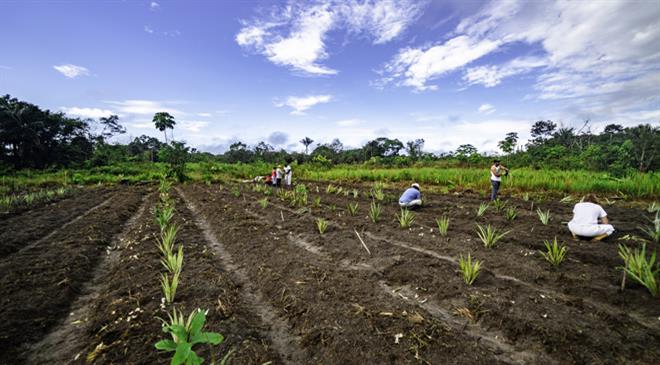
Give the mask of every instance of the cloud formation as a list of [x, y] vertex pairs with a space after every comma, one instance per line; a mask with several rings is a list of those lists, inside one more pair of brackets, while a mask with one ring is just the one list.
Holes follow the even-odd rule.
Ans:
[[332, 100], [332, 95], [309, 95], [311, 96], [302, 97], [290, 96], [283, 102], [276, 102], [274, 106], [280, 107], [287, 106], [293, 109], [290, 114], [295, 115], [305, 115], [305, 111], [317, 104], [327, 103]]
[[180, 117], [185, 115], [185, 113], [168, 105], [170, 103], [148, 100], [126, 100], [122, 101], [106, 101], [107, 104], [111, 105], [119, 111], [119, 112], [127, 114], [146, 115], [152, 115], [158, 112], [167, 112], [175, 117]]
[[84, 118], [98, 119], [103, 117], [107, 117], [115, 113], [112, 111], [107, 109], [93, 108], [69, 107], [62, 107], [59, 109], [69, 116]]
[[84, 67], [71, 64], [66, 64], [62, 65], [54, 65], [53, 68], [57, 71], [69, 78], [76, 78], [80, 76], [87, 76], [90, 74], [88, 69]]
[[281, 146], [286, 144], [289, 138], [288, 134], [287, 134], [283, 132], [277, 131], [272, 133], [271, 133], [268, 138], [268, 142], [274, 146]]
[[493, 113], [496, 109], [495, 108], [492, 104], [489, 104], [485, 103], [487, 104], [483, 104], [478, 108], [478, 112], [482, 114], [489, 114]]

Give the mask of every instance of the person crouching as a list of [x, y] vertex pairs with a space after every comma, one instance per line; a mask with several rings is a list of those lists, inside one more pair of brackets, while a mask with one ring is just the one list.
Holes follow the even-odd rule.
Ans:
[[606, 212], [598, 203], [596, 198], [592, 193], [585, 196], [582, 202], [575, 204], [573, 211], [574, 215], [572, 220], [568, 223], [568, 227], [574, 238], [582, 237], [586, 238], [590, 238], [594, 241], [599, 241], [611, 235], [614, 231], [614, 227], [609, 223]]
[[407, 209], [414, 210], [420, 208], [422, 205], [421, 195], [420, 188], [419, 184], [413, 183], [410, 188], [404, 191], [399, 200], [399, 204], [401, 208], [405, 208]]

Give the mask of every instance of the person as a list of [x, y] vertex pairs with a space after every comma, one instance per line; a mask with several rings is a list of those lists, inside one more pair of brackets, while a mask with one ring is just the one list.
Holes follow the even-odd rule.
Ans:
[[568, 227], [574, 238], [582, 237], [587, 238], [592, 238], [592, 241], [599, 241], [611, 235], [614, 231], [614, 227], [609, 223], [606, 212], [598, 203], [596, 196], [593, 194], [587, 194], [581, 203], [577, 203], [574, 207], [572, 220], [568, 223]]
[[491, 179], [490, 177], [492, 188], [491, 199], [492, 201], [497, 200], [497, 196], [499, 189], [501, 181], [501, 175], [508, 175], [509, 170], [505, 166], [501, 165], [499, 160], [495, 159], [492, 166], [491, 165], [490, 171]]
[[399, 204], [401, 208], [404, 208], [414, 210], [422, 206], [420, 187], [418, 183], [413, 183], [410, 188], [404, 191], [399, 200]]
[[277, 186], [277, 178], [276, 180], [277, 174], [277, 168], [278, 167], [274, 166], [271, 173], [271, 182], [273, 186]]
[[276, 186], [279, 187], [281, 186], [283, 174], [282, 166], [280, 165], [278, 165], [276, 171]]
[[292, 170], [290, 164], [291, 163], [287, 163], [284, 169], [284, 178], [285, 184], [287, 187], [291, 187], [292, 183]]

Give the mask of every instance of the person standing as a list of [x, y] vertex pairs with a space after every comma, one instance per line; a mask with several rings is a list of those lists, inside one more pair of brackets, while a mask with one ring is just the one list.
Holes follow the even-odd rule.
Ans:
[[582, 202], [575, 204], [573, 211], [573, 219], [568, 223], [568, 227], [575, 239], [579, 236], [587, 238], [592, 238], [592, 241], [599, 241], [611, 235], [614, 231], [614, 227], [609, 222], [605, 210], [599, 205], [596, 197], [592, 193], [585, 196]]
[[291, 187], [292, 185], [292, 169], [290, 165], [290, 163], [287, 163], [284, 169], [285, 183], [285, 184], [287, 187]]
[[271, 183], [273, 186], [277, 186], [277, 168], [278, 167], [274, 166], [271, 173]]
[[420, 187], [418, 183], [413, 183], [410, 188], [404, 191], [404, 193], [400, 196], [399, 203], [400, 207], [412, 210], [414, 210], [422, 206]]
[[501, 165], [499, 160], [495, 159], [490, 169], [490, 173], [491, 177], [490, 179], [492, 187], [491, 199], [492, 201], [497, 200], [497, 195], [500, 187], [501, 181], [501, 176], [504, 175], [504, 176], [508, 175], [509, 170], [505, 166]]
[[279, 187], [280, 187], [282, 182], [283, 174], [282, 166], [280, 165], [278, 165], [276, 169], [276, 186]]

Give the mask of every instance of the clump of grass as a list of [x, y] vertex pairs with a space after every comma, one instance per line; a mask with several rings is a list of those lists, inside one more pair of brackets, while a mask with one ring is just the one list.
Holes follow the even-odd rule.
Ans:
[[336, 192], [337, 190], [337, 189], [334, 185], [330, 184], [331, 185], [328, 185], [326, 189], [326, 193], [331, 194]]
[[530, 194], [527, 192], [525, 192], [522, 197], [523, 201], [528, 202], [530, 199]]
[[507, 205], [507, 201], [503, 201], [499, 199], [496, 199], [496, 200], [492, 202], [493, 206], [497, 212], [499, 212], [503, 210], [506, 206]]
[[562, 263], [565, 257], [567, 249], [565, 245], [559, 245], [556, 236], [551, 244], [547, 239], [544, 243], [547, 252], [539, 251], [546, 260], [547, 261], [554, 266], [557, 267]]
[[174, 300], [178, 286], [180, 273], [176, 272], [177, 273], [173, 273], [171, 277], [168, 273], [162, 273], [160, 278], [161, 286], [165, 299], [168, 304], [171, 304]]
[[619, 256], [624, 260], [624, 266], [620, 268], [624, 270], [624, 277], [621, 288], [625, 287], [625, 277], [629, 276], [642, 285], [647, 288], [652, 296], [657, 297], [660, 292], [660, 265], [656, 264], [656, 252], [655, 250], [647, 260], [646, 255], [646, 244], [642, 245], [641, 249], [636, 249], [632, 250], [626, 246], [619, 244]]
[[313, 206], [316, 207], [320, 207], [321, 205], [321, 198], [319, 197], [315, 197], [313, 201]]
[[474, 263], [469, 252], [466, 259], [461, 255], [459, 259], [459, 271], [461, 272], [464, 282], [469, 286], [471, 286], [479, 275], [481, 267], [481, 262], [475, 258]]
[[265, 209], [267, 207], [269, 203], [267, 198], [263, 198], [263, 199], [258, 200], [258, 202], [262, 209]]
[[652, 225], [647, 227], [637, 227], [641, 230], [650, 238], [653, 242], [658, 243], [660, 242], [660, 211], [657, 211], [654, 219], [650, 219]]
[[505, 216], [507, 220], [512, 221], [516, 219], [517, 215], [517, 211], [515, 207], [510, 207], [505, 210]]
[[648, 213], [655, 213], [659, 211], [660, 211], [660, 204], [656, 203], [657, 202], [653, 202], [649, 204], [646, 209]]
[[539, 208], [537, 208], [537, 213], [542, 224], [544, 225], [548, 225], [551, 216], [549, 210], [543, 211]]
[[438, 229], [439, 234], [443, 237], [447, 235], [449, 224], [449, 218], [445, 216], [441, 216], [443, 217], [436, 219], [436, 222]]
[[486, 248], [490, 248], [494, 246], [497, 242], [511, 231], [502, 232], [502, 233], [498, 232], [496, 228], [492, 227], [489, 223], [485, 228], [478, 224], [477, 225], [477, 233], [480, 239], [483, 243]]
[[321, 218], [318, 218], [316, 221], [317, 228], [320, 234], [323, 235], [326, 231], [328, 227], [328, 223], [325, 219]]
[[237, 198], [241, 196], [241, 191], [238, 189], [233, 189], [232, 191], [232, 195]]
[[357, 199], [359, 196], [359, 190], [357, 189], [353, 189], [351, 192], [351, 193], [353, 197], [353, 198]]
[[415, 215], [412, 211], [405, 209], [401, 209], [400, 215], [396, 215], [399, 222], [401, 228], [408, 228], [411, 226], [415, 219]]
[[375, 182], [373, 186], [371, 191], [371, 195], [375, 200], [379, 201], [383, 201], [385, 197], [384, 190], [383, 192], [384, 186], [384, 184], [380, 182]]
[[477, 211], [477, 217], [482, 217], [485, 213], [489, 206], [489, 204], [487, 203], [481, 203]]
[[381, 209], [379, 204], [373, 201], [372, 201], [370, 205], [369, 218], [370, 218], [372, 222], [376, 223], [379, 221], [381, 213]]
[[349, 215], [354, 216], [357, 214], [359, 206], [357, 202], [352, 202], [354, 203], [348, 203], [347, 208]]
[[572, 196], [568, 195], [564, 197], [560, 200], [561, 203], [565, 203], [568, 204], [574, 201], [574, 198]]

